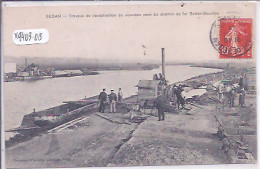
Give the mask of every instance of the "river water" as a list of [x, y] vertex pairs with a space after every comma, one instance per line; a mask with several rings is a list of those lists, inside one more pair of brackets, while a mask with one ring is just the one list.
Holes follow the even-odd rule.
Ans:
[[[153, 74], [161, 72], [160, 67], [159, 69], [147, 70], [136, 70], [128, 71], [130, 70], [114, 71], [100, 71], [98, 75], [73, 77], [55, 78], [33, 81], [4, 82], [4, 128], [6, 130], [20, 126], [23, 116], [32, 112], [34, 108], [38, 111], [46, 109], [55, 106], [61, 105], [63, 101], [76, 100], [92, 96], [98, 95], [103, 88], [106, 88], [108, 93], [112, 88], [117, 92], [119, 87], [121, 87], [123, 92], [123, 97], [127, 97], [137, 93], [137, 88], [135, 87], [140, 79], [152, 79]], [[192, 67], [185, 65], [179, 65], [177, 66], [166, 66], [165, 71], [167, 80], [172, 83], [185, 80], [192, 77], [204, 74], [218, 72], [223, 70], [217, 69], [202, 68], [196, 67]], [[14, 134], [5, 132], [5, 140]]]

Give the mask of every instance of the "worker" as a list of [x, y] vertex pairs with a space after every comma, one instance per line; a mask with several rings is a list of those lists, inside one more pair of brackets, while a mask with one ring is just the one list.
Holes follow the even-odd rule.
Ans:
[[172, 96], [171, 94], [172, 98], [173, 103], [176, 99], [176, 93], [177, 87], [174, 83], [174, 86], [172, 88]]
[[179, 111], [179, 107], [181, 98], [181, 93], [183, 89], [182, 90], [181, 85], [180, 85], [176, 88], [175, 93], [177, 99], [176, 103], [177, 101], [177, 107]]
[[156, 74], [153, 75], [153, 80], [159, 80], [158, 75]]
[[181, 105], [183, 110], [184, 108], [185, 110], [185, 93], [183, 89], [181, 89], [179, 102]]
[[232, 89], [231, 84], [230, 86], [229, 84], [225, 86], [225, 96], [228, 100], [228, 102], [231, 106], [231, 101]]
[[167, 85], [166, 89], [165, 93], [166, 91], [166, 95], [167, 99], [170, 99], [171, 95], [170, 93], [171, 89], [171, 86], [169, 85]]
[[245, 93], [246, 95], [244, 88], [242, 88], [239, 95], [239, 105], [242, 107], [246, 106], [245, 105]]
[[165, 79], [163, 75], [164, 74], [159, 73], [159, 80], [164, 81], [165, 81]]
[[235, 90], [235, 89], [233, 86], [232, 89], [231, 89], [229, 97], [230, 97], [230, 106], [233, 107], [234, 107], [234, 103], [236, 95]]
[[221, 82], [218, 87], [219, 103], [220, 101], [222, 104], [223, 100], [224, 86]]
[[110, 106], [110, 113], [115, 113], [116, 111], [116, 107], [117, 95], [115, 94], [113, 89], [111, 89], [111, 92], [109, 96]]
[[161, 91], [158, 91], [158, 97], [156, 99], [156, 107], [158, 111], [158, 117], [159, 117], [158, 121], [164, 120], [165, 118], [165, 112], [164, 112], [166, 108], [166, 102], [167, 102], [165, 97], [164, 96]]
[[99, 98], [99, 112], [104, 113], [105, 107], [105, 103], [107, 99], [107, 95], [105, 91], [106, 90], [105, 87], [101, 93], [100, 91]]
[[118, 96], [118, 102], [121, 102], [123, 97], [122, 89], [120, 88], [119, 87]]
[[242, 89], [244, 85], [243, 86], [244, 78], [243, 80], [243, 75], [242, 73], [239, 79], [239, 85], [240, 89]]

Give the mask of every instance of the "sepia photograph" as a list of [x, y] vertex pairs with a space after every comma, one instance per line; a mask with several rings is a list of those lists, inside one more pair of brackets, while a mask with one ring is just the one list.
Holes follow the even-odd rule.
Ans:
[[162, 166], [199, 165], [218, 165], [227, 164], [231, 166], [239, 164], [250, 164], [252, 168], [257, 168], [257, 113], [255, 32], [256, 22], [256, 2], [2, 2], [2, 80], [3, 95], [2, 112], [2, 141], [4, 148], [2, 161], [5, 168], [64, 168]]

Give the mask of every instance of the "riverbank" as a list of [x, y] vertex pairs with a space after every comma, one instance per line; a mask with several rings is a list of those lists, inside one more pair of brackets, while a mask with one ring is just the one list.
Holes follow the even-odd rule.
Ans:
[[[52, 78], [36, 81], [27, 81], [11, 83], [4, 83], [4, 101], [5, 131], [14, 128], [19, 127], [25, 114], [31, 113], [35, 109], [38, 113], [38, 111], [61, 105], [63, 101], [73, 100], [77, 100], [81, 98], [87, 98], [98, 95], [103, 88], [107, 88], [108, 94], [110, 89], [114, 89], [117, 93], [118, 88], [122, 88], [124, 97], [129, 97], [136, 94], [137, 90], [136, 86], [141, 79], [152, 79], [153, 75], [161, 71], [161, 69], [155, 69], [151, 70], [136, 70], [128, 71], [124, 70], [120, 71], [101, 71], [99, 75], [91, 76], [78, 76], [67, 78]], [[194, 68], [187, 66], [166, 66], [167, 78], [170, 83], [182, 80], [184, 80], [197, 75], [221, 71], [214, 69]], [[9, 132], [5, 137], [9, 139]], [[176, 74], [176, 72], [180, 71], [183, 73]]]
[[248, 62], [244, 63], [246, 62], [226, 62], [220, 63], [222, 62], [202, 63], [191, 63], [190, 65], [193, 67], [200, 67], [209, 68], [224, 69], [224, 70], [238, 68], [243, 69], [247, 69], [249, 67], [256, 67], [256, 64], [253, 62], [248, 61]]
[[[52, 65], [52, 68], [47, 67], [46, 66], [42, 66], [38, 69], [42, 72], [41, 73], [37, 73], [37, 75], [29, 75], [32, 73], [26, 72], [22, 72], [28, 75], [24, 76], [19, 75], [19, 72], [17, 72], [9, 73], [5, 74], [4, 82], [26, 81], [33, 81], [46, 79], [51, 78], [70, 77], [81, 76], [98, 75], [103, 71], [112, 71], [133, 70], [149, 70], [158, 69], [160, 65], [154, 64], [145, 64], [137, 63], [135, 64], [131, 63], [129, 64], [115, 64], [117, 65], [111, 64], [103, 64], [105, 65], [100, 64], [96, 64], [87, 66], [87, 67], [83, 65], [79, 66], [75, 65], [74, 66], [70, 65]], [[50, 69], [59, 70], [56, 72], [57, 71], [50, 72]]]
[[[131, 121], [126, 109], [119, 109], [119, 113], [114, 114], [108, 113], [108, 106], [102, 117], [97, 114], [85, 114], [81, 121], [56, 132], [39, 135], [30, 140], [18, 144], [11, 147], [6, 150], [6, 167], [10, 168], [21, 167], [31, 168], [48, 167], [90, 167], [119, 166], [165, 165], [194, 164], [216, 164], [239, 163], [254, 163], [254, 160], [238, 159], [236, 151], [232, 145], [239, 139], [237, 135], [232, 135], [234, 141], [227, 152], [225, 149], [225, 140], [217, 135], [219, 124], [215, 119], [214, 114], [230, 118], [233, 122], [231, 127], [226, 123], [224, 128], [237, 128], [236, 124], [240, 124], [241, 120], [245, 121], [252, 126], [256, 125], [256, 95], [247, 94], [246, 105], [250, 110], [238, 106], [238, 98], [235, 99], [236, 107], [231, 109], [228, 105], [222, 106], [216, 102], [217, 98], [215, 91], [209, 91], [193, 101], [188, 105], [192, 110], [181, 110], [170, 114], [166, 114], [166, 120], [158, 122], [156, 117], [150, 116], [145, 120], [138, 123]], [[181, 82], [191, 86], [196, 81], [200, 84], [209, 80], [217, 81], [223, 77], [226, 72], [208, 74], [192, 78]], [[248, 144], [248, 152], [252, 154], [253, 158], [257, 160], [256, 153], [256, 134], [251, 132], [250, 135], [245, 135], [243, 145]], [[232, 116], [233, 112], [238, 112], [239, 116]], [[242, 70], [234, 70], [234, 74]]]
[[82, 76], [97, 75], [100, 73], [96, 71], [86, 71], [88, 72], [83, 72], [80, 74], [70, 74], [58, 75], [54, 75], [50, 76], [52, 75], [47, 76], [49, 75], [43, 76], [20, 76], [12, 77], [11, 79], [9, 78], [5, 79], [4, 82], [8, 82], [23, 81], [35, 81], [47, 79], [51, 78], [55, 78], [70, 77]]

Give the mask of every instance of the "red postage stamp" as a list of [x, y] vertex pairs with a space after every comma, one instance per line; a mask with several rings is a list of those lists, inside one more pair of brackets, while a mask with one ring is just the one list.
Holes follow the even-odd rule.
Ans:
[[252, 19], [250, 18], [242, 18], [230, 19], [224, 18], [226, 19], [220, 19], [219, 40], [219, 57], [222, 59], [232, 58], [237, 59], [251, 59], [252, 57]]

